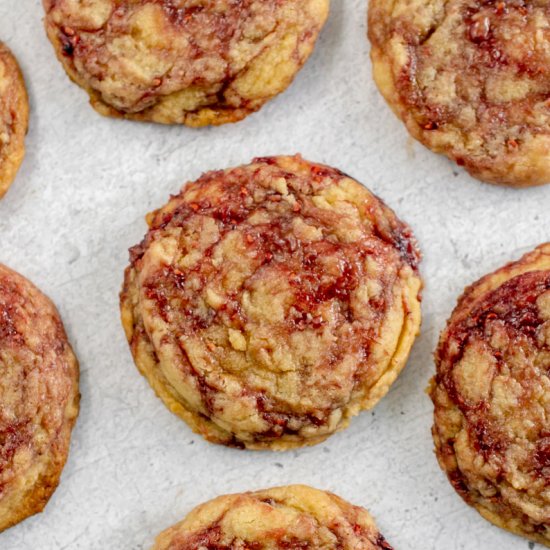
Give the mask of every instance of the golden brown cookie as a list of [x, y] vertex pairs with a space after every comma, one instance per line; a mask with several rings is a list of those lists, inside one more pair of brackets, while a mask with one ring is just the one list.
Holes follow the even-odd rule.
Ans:
[[550, 354], [550, 243], [541, 246], [518, 261], [505, 266], [466, 289], [443, 332], [436, 355], [437, 374], [432, 383], [431, 394], [435, 407], [433, 434], [438, 460], [453, 486], [466, 502], [476, 508], [487, 519], [497, 525], [550, 547]]
[[15, 58], [9, 49], [0, 41], [0, 199], [4, 196], [14, 179], [23, 159], [25, 152], [24, 139], [28, 129], [29, 107], [27, 94], [22, 74]]
[[183, 521], [160, 534], [152, 550], [194, 550], [198, 549], [235, 550], [240, 549], [269, 550], [283, 549], [290, 550], [308, 549], [339, 550], [393, 550], [379, 532], [372, 518], [365, 509], [352, 505], [333, 494], [301, 485], [294, 485], [250, 493], [222, 496], [195, 508]]
[[121, 297], [122, 320], [137, 365], [167, 406], [195, 430], [213, 442], [242, 447], [284, 449], [317, 443], [348, 424], [349, 418], [374, 405], [385, 394], [405, 364], [420, 324], [420, 278], [417, 270], [419, 255], [410, 229], [364, 187], [338, 170], [304, 161], [300, 156], [256, 159], [251, 165], [206, 174], [197, 181], [186, 185], [166, 206], [148, 216], [149, 231], [142, 243], [132, 249]]
[[375, 79], [382, 94], [413, 136], [433, 151], [444, 154], [466, 168], [472, 176], [487, 182], [517, 186], [528, 186], [549, 183], [550, 174], [550, 4], [545, 0], [371, 0], [369, 12], [369, 34]]
[[34, 514], [42, 511], [57, 486], [68, 454], [71, 431], [78, 413], [79, 403], [78, 378], [78, 365], [67, 339], [61, 320], [53, 304], [26, 279], [0, 264], [0, 532]]
[[216, 125], [241, 120], [288, 87], [311, 53], [328, 14], [329, 0], [88, 0], [43, 0], [46, 13], [46, 29], [57, 55], [71, 78], [89, 93], [93, 107], [104, 115], [169, 124], [180, 123], [192, 126]]

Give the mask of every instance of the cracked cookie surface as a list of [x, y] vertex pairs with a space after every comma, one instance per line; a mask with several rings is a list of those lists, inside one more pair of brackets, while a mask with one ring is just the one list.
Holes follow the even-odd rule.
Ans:
[[281, 549], [294, 550], [310, 548], [329, 550], [392, 550], [392, 548], [379, 532], [372, 518], [365, 509], [352, 505], [333, 494], [302, 485], [294, 485], [247, 493], [219, 497], [196, 508], [180, 523], [160, 534], [152, 550], [194, 550], [198, 548], [206, 548], [220, 550], [276, 550]]
[[436, 355], [437, 374], [432, 383], [431, 394], [435, 407], [433, 434], [438, 460], [453, 486], [466, 502], [475, 507], [485, 518], [499, 526], [550, 546], [550, 385], [550, 244], [545, 244], [516, 262], [509, 264], [466, 289], [443, 332]]
[[122, 320], [137, 365], [169, 408], [210, 441], [239, 447], [284, 449], [318, 443], [347, 424], [361, 410], [372, 407], [385, 394], [405, 364], [420, 324], [420, 279], [417, 269], [420, 256], [410, 230], [388, 207], [359, 183], [337, 170], [305, 161], [299, 156], [256, 159], [252, 164], [223, 171], [210, 172], [188, 185], [164, 207], [148, 216], [149, 231], [142, 243], [131, 250], [131, 265], [127, 268], [121, 299]]
[[0, 531], [5, 529], [42, 510], [55, 490], [68, 454], [71, 431], [78, 413], [79, 402], [77, 362], [69, 344], [60, 318], [53, 304], [26, 279], [0, 264], [0, 503]]
[[102, 114], [169, 124], [180, 123], [192, 126], [201, 126], [238, 121], [257, 110], [270, 99], [286, 89], [312, 52], [319, 33], [328, 15], [330, 0], [43, 0], [46, 13], [46, 30], [59, 58], [70, 77], [90, 94], [92, 106]]
[[27, 94], [22, 74], [15, 58], [7, 46], [0, 42], [0, 199], [4, 196], [15, 178], [24, 157], [25, 151], [24, 139], [28, 129], [29, 107]]
[[375, 79], [382, 94], [413, 136], [435, 152], [443, 153], [467, 169], [472, 176], [491, 183], [524, 186], [543, 184], [550, 181], [550, 17], [550, 2], [524, 0], [371, 0], [369, 12], [369, 34]]

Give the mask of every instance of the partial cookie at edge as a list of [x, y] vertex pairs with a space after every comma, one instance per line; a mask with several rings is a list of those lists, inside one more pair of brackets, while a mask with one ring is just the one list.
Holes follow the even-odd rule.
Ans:
[[456, 0], [443, 1], [413, 0], [372, 0], [369, 9], [369, 37], [372, 45], [371, 54], [375, 79], [382, 94], [412, 135], [433, 151], [444, 154], [467, 169], [472, 176], [487, 182], [521, 187], [549, 183], [550, 176], [550, 17], [547, 8], [539, 3], [516, 1], [495, 2]]
[[43, 0], [46, 13], [46, 30], [58, 57], [71, 79], [89, 93], [93, 107], [103, 115], [168, 124], [182, 123], [191, 126], [215, 125], [241, 120], [287, 88], [310, 55], [328, 14], [329, 0], [250, 0], [230, 4], [216, 0], [201, 0], [190, 7], [178, 7], [168, 0], [139, 2], [94, 0], [84, 8], [73, 0]]
[[23, 77], [17, 61], [6, 45], [0, 42], [0, 199], [5, 195], [15, 178], [25, 153], [24, 139], [28, 129], [29, 107], [27, 94]]
[[0, 412], [0, 532], [32, 515], [42, 511], [56, 488], [68, 454], [71, 432], [79, 410], [78, 364], [69, 344], [59, 315], [51, 301], [23, 277], [0, 264], [0, 367], [2, 374], [0, 381], [0, 400], [2, 404]]
[[194, 550], [199, 547], [226, 549], [252, 547], [258, 550], [270, 548], [322, 548], [328, 550], [393, 550], [380, 533], [370, 515], [365, 509], [352, 505], [333, 494], [301, 485], [295, 485], [248, 493], [222, 496], [197, 507], [181, 522], [160, 534], [152, 550]]
[[435, 409], [433, 433], [438, 461], [458, 493], [492, 523], [550, 547], [550, 500], [547, 489], [550, 478], [549, 444], [550, 390], [550, 244], [545, 244], [520, 259], [492, 273], [466, 289], [442, 334], [436, 356], [437, 375], [432, 382], [431, 394]]

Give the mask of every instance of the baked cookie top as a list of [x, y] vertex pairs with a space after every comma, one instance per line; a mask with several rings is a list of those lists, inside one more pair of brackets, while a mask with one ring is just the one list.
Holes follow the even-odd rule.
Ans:
[[0, 42], [0, 199], [4, 196], [14, 179], [22, 161], [25, 153], [24, 139], [28, 128], [29, 108], [27, 94], [22, 74], [15, 58], [7, 46]]
[[437, 373], [431, 392], [435, 407], [434, 437], [438, 459], [454, 487], [467, 502], [477, 507], [484, 516], [498, 525], [550, 546], [550, 387], [550, 244], [545, 244], [521, 259], [485, 277], [465, 291], [450, 319], [441, 339], [436, 355]]
[[78, 412], [78, 366], [68, 341], [58, 314], [52, 303], [26, 279], [0, 264], [0, 509], [0, 531], [43, 509], [56, 487], [68, 453], [70, 434]]
[[523, 186], [542, 184], [550, 181], [550, 2], [543, 0], [372, 0], [369, 15], [369, 36], [371, 41], [375, 78], [382, 93], [413, 136], [433, 150], [445, 154], [464, 167], [476, 178], [493, 183]]
[[251, 165], [209, 173], [189, 184], [165, 206], [148, 217], [150, 230], [142, 243], [131, 250], [131, 266], [127, 269], [121, 297], [123, 320], [136, 362], [168, 405], [210, 440], [238, 446], [283, 448], [316, 443], [347, 424], [349, 417], [373, 405], [385, 394], [404, 364], [420, 325], [418, 251], [410, 229], [364, 187], [338, 170], [305, 161], [299, 157], [257, 158]]
[[313, 548], [327, 550], [391, 550], [391, 547], [379, 532], [373, 520], [365, 509], [352, 505], [332, 494], [305, 486], [296, 485], [249, 493], [223, 496], [197, 507], [180, 523], [166, 530], [158, 538], [152, 550], [195, 550], [199, 548], [222, 550], [251, 549], [257, 550], [298, 549]]
[[329, 0], [89, 0], [43, 0], [46, 12], [46, 29], [59, 58], [72, 79], [89, 92], [92, 104], [102, 114], [163, 123], [181, 123], [193, 126], [234, 122], [259, 109], [265, 102], [286, 89], [311, 53], [319, 33], [328, 15]]

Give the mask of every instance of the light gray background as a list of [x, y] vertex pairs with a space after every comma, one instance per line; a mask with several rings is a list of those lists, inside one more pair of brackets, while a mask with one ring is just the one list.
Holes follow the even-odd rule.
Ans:
[[[464, 285], [549, 238], [549, 187], [521, 191], [501, 189], [474, 181], [448, 161], [413, 143], [380, 97], [371, 78], [365, 24], [366, 0], [333, 0], [332, 13], [314, 55], [290, 89], [258, 113], [236, 125], [201, 130], [134, 123], [101, 118], [88, 105], [85, 93], [70, 83], [56, 59], [42, 29], [42, 10], [39, 0], [0, 0], [0, 38], [10, 45], [22, 64], [30, 94], [32, 113], [27, 156], [14, 187], [0, 204], [0, 260], [29, 277], [57, 302], [81, 364], [82, 411], [73, 436], [71, 453], [60, 486], [45, 511], [0, 535], [1, 550], [148, 549], [159, 531], [182, 518], [192, 507], [219, 494], [300, 482], [331, 490], [370, 509], [386, 537], [399, 550], [528, 549], [528, 542], [493, 527], [460, 501], [440, 471], [433, 456], [430, 432], [432, 406], [424, 391], [433, 370], [431, 354], [439, 332]], [[205, 171], [248, 162], [254, 156], [300, 152], [307, 158], [337, 166], [363, 182], [384, 199], [413, 227], [424, 251], [423, 273], [425, 280], [423, 333], [415, 345], [409, 364], [387, 397], [375, 409], [356, 418], [349, 429], [316, 447], [283, 454], [242, 452], [206, 443], [166, 410], [134, 368], [118, 318], [118, 293], [129, 247], [139, 242], [145, 231], [144, 214], [161, 205], [184, 183]]]

